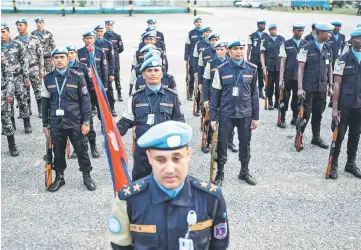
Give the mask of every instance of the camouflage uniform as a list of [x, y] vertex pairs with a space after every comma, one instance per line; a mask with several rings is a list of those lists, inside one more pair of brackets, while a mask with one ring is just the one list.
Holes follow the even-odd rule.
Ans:
[[[42, 79], [40, 79], [39, 72], [44, 72], [44, 61], [43, 50], [40, 42], [39, 37], [28, 34], [24, 37], [20, 36], [16, 36], [15, 40], [20, 41], [25, 47], [27, 52], [27, 56], [29, 64], [29, 69], [30, 73], [29, 76], [30, 80], [38, 106], [39, 115], [41, 115], [41, 93]], [[29, 109], [31, 106], [31, 102], [30, 87], [25, 87], [26, 91], [27, 102], [29, 105]]]
[[52, 33], [46, 30], [41, 31], [37, 30], [31, 32], [31, 34], [39, 38], [42, 45], [44, 58], [44, 62], [45, 74], [47, 74], [53, 71], [53, 67], [51, 65], [51, 53], [55, 48], [56, 47], [54, 39]]
[[14, 129], [11, 118], [13, 116], [12, 109], [12, 104], [7, 102], [6, 99], [8, 97], [13, 97], [14, 95], [14, 86], [7, 76], [6, 74], [7, 74], [4, 70], [3, 71], [4, 67], [3, 61], [4, 63], [3, 52], [1, 58], [2, 62], [1, 83], [1, 120], [3, 132], [6, 136], [12, 136], [14, 133]]

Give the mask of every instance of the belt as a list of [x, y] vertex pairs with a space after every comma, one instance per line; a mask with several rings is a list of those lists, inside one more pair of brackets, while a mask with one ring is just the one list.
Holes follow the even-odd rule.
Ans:
[[22, 74], [21, 70], [20, 72], [13, 73], [13, 77], [16, 77], [22, 75]]
[[33, 67], [38, 65], [38, 63], [32, 63], [34, 64], [29, 64], [29, 67]]

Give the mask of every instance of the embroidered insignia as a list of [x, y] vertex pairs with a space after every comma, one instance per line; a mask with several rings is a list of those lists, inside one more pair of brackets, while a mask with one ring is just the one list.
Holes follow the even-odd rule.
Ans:
[[214, 228], [214, 236], [215, 238], [220, 240], [225, 239], [228, 233], [227, 228], [227, 223], [221, 223], [217, 225]]

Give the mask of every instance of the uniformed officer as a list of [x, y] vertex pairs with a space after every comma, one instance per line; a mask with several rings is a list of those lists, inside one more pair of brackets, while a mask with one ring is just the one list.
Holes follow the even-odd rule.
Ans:
[[257, 66], [258, 78], [259, 97], [264, 98], [263, 90], [264, 84], [263, 78], [264, 79], [261, 61], [260, 58], [260, 51], [261, 41], [266, 39], [269, 35], [264, 32], [265, 28], [266, 22], [265, 20], [258, 20], [257, 23], [257, 31], [251, 34], [248, 39], [247, 56], [247, 60]]
[[[217, 67], [222, 64], [227, 60], [226, 53], [227, 55], [227, 48], [228, 44], [229, 43], [225, 42], [218, 41], [214, 46], [216, 50], [216, 57], [209, 61], [207, 63], [204, 71], [202, 88], [203, 106], [205, 109], [209, 111], [210, 107], [210, 100], [212, 96], [212, 81]], [[211, 130], [208, 134], [206, 146], [201, 150], [205, 153], [209, 153], [210, 151], [212, 141], [212, 137], [213, 131]], [[233, 137], [231, 137], [230, 142], [231, 140], [233, 145]]]
[[258, 125], [259, 115], [259, 97], [257, 85], [257, 66], [244, 60], [245, 41], [237, 40], [229, 44], [227, 48], [231, 58], [224, 63], [217, 67], [212, 84], [213, 89], [212, 92], [210, 115], [212, 129], [216, 130], [216, 121], [218, 115], [219, 125], [219, 134], [217, 152], [217, 162], [218, 170], [215, 179], [215, 183], [221, 184], [224, 178], [224, 166], [227, 160], [227, 146], [229, 134], [229, 130], [233, 130], [237, 126], [239, 143], [239, 159], [241, 162], [241, 169], [238, 178], [245, 181], [251, 185], [255, 185], [256, 183], [249, 174], [250, 149], [251, 131], [256, 129]]
[[[346, 48], [347, 46], [348, 51], [352, 49], [352, 47], [351, 38], [345, 42], [346, 44]], [[361, 23], [360, 23], [356, 25], [356, 29], [357, 29], [361, 28]]]
[[212, 32], [212, 28], [209, 26], [202, 28], [203, 36], [200, 41], [197, 42], [194, 48], [193, 55], [194, 60], [193, 65], [194, 65], [194, 69], [193, 69], [196, 75], [197, 74], [198, 76], [198, 66], [199, 56], [203, 50], [209, 46], [209, 40], [208, 38], [209, 36]]
[[[148, 27], [152, 27], [151, 26], [156, 28], [157, 22], [158, 21], [154, 18], [151, 18], [147, 20]], [[164, 43], [165, 43], [165, 41], [163, 33], [157, 30], [156, 31], [156, 39]]]
[[138, 141], [138, 146], [144, 148], [153, 170], [153, 174], [142, 179], [119, 191], [115, 198], [110, 218], [107, 223], [107, 235], [111, 243], [112, 249], [135, 249], [139, 250], [162, 249], [176, 250], [181, 249], [197, 249], [224, 250], [228, 248], [229, 242], [229, 227], [225, 201], [220, 187], [211, 183], [205, 182], [188, 175], [188, 171], [191, 154], [190, 143], [192, 135], [192, 128], [187, 124], [180, 122], [168, 121], [151, 127]]
[[96, 35], [95, 46], [102, 49], [106, 57], [108, 68], [108, 88], [106, 92], [109, 103], [111, 113], [113, 117], [116, 117], [117, 115], [114, 108], [115, 102], [115, 100], [113, 90], [113, 86], [112, 82], [114, 81], [115, 77], [114, 78], [115, 70], [115, 59], [113, 47], [111, 42], [105, 39], [104, 38], [104, 25], [98, 25], [94, 28]]
[[[127, 109], [117, 124], [119, 130], [121, 135], [125, 135], [128, 130], [134, 126], [136, 126], [135, 132], [136, 136], [136, 141], [142, 135], [151, 127], [156, 124], [169, 120], [184, 121], [184, 116], [180, 109], [180, 102], [176, 92], [168, 88], [164, 88], [161, 84], [161, 79], [163, 74], [162, 69], [162, 65], [157, 58], [152, 58], [143, 63], [141, 70], [143, 72], [143, 76], [147, 84], [146, 88], [141, 88], [130, 97]], [[145, 150], [137, 146], [134, 153], [134, 166], [132, 172], [133, 180], [137, 180], [150, 174], [152, 171], [145, 153]]]
[[51, 59], [51, 53], [55, 48], [56, 47], [54, 39], [52, 33], [47, 30], [44, 29], [44, 18], [42, 17], [36, 17], [34, 21], [35, 21], [38, 30], [34, 30], [31, 34], [37, 36], [40, 40], [43, 49], [44, 61], [44, 69], [46, 74], [51, 72], [53, 69], [52, 70]]
[[[299, 99], [304, 98], [304, 118], [306, 121], [301, 129], [303, 134], [312, 112], [312, 121], [311, 119], [313, 137], [311, 143], [327, 150], [328, 146], [321, 138], [320, 134], [322, 114], [324, 112], [326, 104], [327, 88], [330, 96], [332, 89], [332, 49], [326, 42], [329, 38], [333, 29], [333, 26], [329, 24], [317, 23], [316, 28], [317, 35], [315, 41], [312, 41], [305, 45], [300, 51], [298, 55], [299, 66], [298, 67], [298, 95]], [[295, 147], [297, 140], [297, 135], [295, 138]], [[301, 144], [301, 150], [303, 147], [302, 142]]]
[[203, 32], [202, 25], [203, 19], [200, 17], [195, 17], [194, 22], [195, 28], [187, 33], [185, 44], [185, 48], [184, 59], [186, 63], [186, 81], [188, 85], [188, 100], [192, 101], [193, 99], [194, 83], [194, 50], [196, 43], [202, 39]]
[[[274, 107], [278, 108], [279, 104], [279, 96], [280, 92], [279, 85], [280, 63], [279, 52], [281, 47], [285, 41], [285, 39], [283, 36], [277, 35], [277, 24], [270, 24], [268, 28], [270, 34], [264, 39], [262, 39], [260, 48], [261, 54], [261, 62], [263, 71], [263, 75], [268, 78], [268, 84], [266, 92], [268, 101], [268, 109], [273, 111]], [[275, 104], [273, 107], [273, 94], [275, 94]]]
[[330, 178], [337, 179], [338, 175], [338, 159], [341, 149], [341, 144], [349, 127], [347, 149], [347, 162], [345, 167], [345, 171], [351, 173], [357, 178], [361, 178], [361, 172], [356, 163], [357, 152], [358, 148], [361, 131], [361, 29], [356, 29], [351, 34], [352, 49], [343, 55], [336, 61], [334, 70], [335, 82], [333, 97], [333, 108], [332, 115], [333, 119], [338, 125], [338, 133], [334, 150], [333, 162], [330, 174]]
[[[20, 35], [16, 37], [15, 40], [19, 41], [24, 44], [27, 54], [29, 62], [29, 72], [30, 70], [29, 76], [32, 88], [33, 88], [34, 94], [37, 102], [38, 110], [39, 117], [41, 118], [42, 111], [41, 110], [41, 82], [44, 75], [44, 58], [42, 46], [40, 41], [38, 37], [28, 33], [28, 25], [26, 19], [23, 18], [16, 21], [17, 29]], [[32, 113], [31, 106], [30, 84], [29, 87], [26, 83], [25, 87], [27, 95], [27, 102], [29, 106], [30, 116]]]
[[[28, 134], [32, 132], [32, 129], [30, 119], [29, 107], [27, 101], [27, 95], [24, 89], [25, 86], [30, 86], [29, 71], [29, 62], [25, 47], [21, 42], [10, 38], [10, 31], [8, 25], [2, 22], [1, 29], [1, 47], [2, 75], [4, 82], [4, 92], [8, 87], [7, 93], [4, 97], [9, 97], [5, 105], [4, 101], [4, 118], [3, 122], [5, 135], [11, 135], [16, 127], [14, 113], [14, 102], [12, 101], [15, 97], [19, 106], [19, 117], [24, 120], [25, 133]], [[15, 142], [10, 145], [14, 145], [11, 149], [15, 148]], [[10, 123], [6, 125], [9, 119]], [[6, 110], [10, 107], [10, 111]]]
[[296, 125], [297, 117], [297, 105], [298, 99], [297, 95], [298, 89], [297, 79], [298, 69], [298, 63], [297, 56], [303, 46], [309, 42], [301, 38], [303, 34], [305, 26], [303, 23], [294, 23], [293, 26], [293, 37], [281, 45], [279, 55], [281, 61], [280, 64], [280, 75], [279, 84], [281, 88], [284, 88], [284, 94], [283, 107], [279, 107], [281, 110], [281, 121], [278, 126], [282, 128], [286, 128], [285, 116], [286, 118], [286, 112], [288, 109], [289, 102], [291, 95], [291, 90], [292, 92], [291, 109], [293, 113], [291, 121], [291, 125]]
[[[88, 190], [93, 191], [96, 189], [95, 184], [90, 175], [92, 168], [88, 153], [86, 134], [88, 133], [90, 128], [91, 108], [90, 98], [85, 79], [83, 74], [69, 68], [67, 55], [68, 51], [64, 48], [61, 48], [53, 50], [52, 55], [55, 66], [55, 70], [45, 76], [42, 91], [43, 119], [43, 131], [47, 137], [51, 134], [54, 154], [54, 169], [56, 172], [56, 178], [48, 189], [51, 193], [56, 191], [65, 184], [64, 175], [64, 171], [66, 167], [65, 150], [68, 136], [75, 150], [78, 158], [80, 170], [83, 174], [83, 181]], [[47, 127], [50, 125], [50, 133]]]
[[[68, 64], [69, 68], [83, 74], [86, 82], [90, 97], [92, 95], [96, 95], [92, 79], [90, 78], [92, 77], [90, 72], [89, 69], [86, 64], [82, 63], [81, 63], [76, 59], [77, 57], [77, 51], [75, 46], [71, 45], [67, 45], [66, 48], [68, 51]], [[94, 130], [93, 123], [93, 117], [91, 117], [90, 120], [90, 129], [88, 134], [87, 135], [88, 141], [90, 142], [91, 150], [91, 151], [93, 158], [99, 158], [99, 154], [96, 145], [96, 134]], [[71, 158], [76, 158], [76, 152], [74, 151], [71, 156]], [[98, 106], [98, 103], [94, 104]]]
[[115, 64], [114, 79], [117, 92], [118, 101], [122, 102], [123, 100], [121, 93], [120, 72], [120, 65], [119, 54], [123, 52], [124, 50], [124, 45], [122, 40], [121, 35], [113, 31], [114, 25], [114, 21], [112, 20], [106, 20], [105, 23], [106, 31], [104, 35], [104, 39], [105, 39], [112, 42], [114, 53], [115, 60]]
[[317, 40], [316, 39], [316, 22], [313, 22], [311, 27], [312, 29], [311, 33], [306, 36], [305, 35], [305, 40], [309, 42]]

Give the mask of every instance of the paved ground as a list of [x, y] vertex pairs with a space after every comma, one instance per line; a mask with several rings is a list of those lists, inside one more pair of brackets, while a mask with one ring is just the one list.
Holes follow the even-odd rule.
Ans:
[[[306, 130], [305, 149], [302, 153], [296, 153], [292, 143], [295, 132], [294, 127], [289, 125], [287, 129], [281, 130], [275, 126], [276, 111], [261, 111], [259, 129], [254, 132], [251, 145], [252, 158], [250, 166], [251, 172], [258, 182], [258, 186], [250, 187], [236, 178], [240, 167], [237, 155], [230, 152], [225, 174], [226, 180], [223, 189], [229, 210], [231, 238], [230, 249], [361, 249], [361, 220], [359, 215], [361, 204], [361, 186], [360, 181], [344, 173], [346, 141], [340, 159], [340, 175], [338, 181], [325, 181], [324, 174], [327, 164], [328, 151], [310, 145], [311, 135], [310, 127]], [[94, 168], [92, 173], [97, 185], [96, 192], [88, 192], [83, 185], [77, 162], [73, 160], [68, 161], [68, 168], [65, 174], [67, 184], [59, 192], [52, 194], [45, 191], [43, 185], [43, 157], [45, 139], [41, 131], [41, 123], [37, 116], [32, 115], [33, 133], [29, 135], [24, 135], [22, 122], [17, 121], [16, 139], [20, 150], [20, 157], [12, 158], [8, 152], [6, 139], [3, 135], [1, 139], [2, 167], [1, 211], [2, 235], [2, 249], [107, 249], [109, 244], [104, 234], [106, 221], [109, 214], [113, 193], [98, 120], [96, 127], [101, 158], [91, 161]], [[343, 16], [281, 13], [247, 9], [222, 8], [213, 10], [214, 15], [204, 15], [205, 23], [213, 26], [215, 31], [220, 32], [224, 40], [240, 38], [244, 39], [256, 29], [255, 20], [262, 18], [279, 25], [279, 32], [287, 37], [291, 37], [291, 24], [296, 21], [304, 21], [310, 28], [312, 21], [329, 21], [338, 18], [342, 19], [344, 24], [343, 32], [348, 35], [359, 20], [357, 16]], [[81, 33], [90, 29], [107, 18], [114, 18], [117, 24], [116, 31], [121, 33], [125, 44], [125, 51], [121, 56], [122, 65], [121, 76], [124, 88], [123, 93], [125, 97], [128, 92], [129, 69], [132, 57], [140, 35], [145, 28], [147, 16], [138, 15], [131, 18], [123, 15], [111, 16], [62, 16], [48, 15], [45, 19], [46, 28], [52, 31], [59, 46], [72, 43], [78, 46], [82, 45]], [[209, 156], [199, 152], [200, 133], [198, 129], [199, 120], [191, 115], [191, 103], [185, 100], [183, 52], [185, 33], [192, 28], [192, 15], [178, 15], [157, 15], [159, 30], [165, 33], [171, 72], [175, 75], [187, 122], [193, 126], [195, 133], [192, 144], [193, 154], [190, 171], [195, 177], [207, 179]], [[331, 110], [326, 109], [322, 125], [322, 136], [328, 143], [331, 139], [330, 122]], [[2, 20], [9, 24], [13, 35], [16, 36], [15, 21], [20, 15], [3, 15]], [[130, 155], [131, 131], [125, 137], [127, 150]], [[120, 115], [125, 107], [125, 103], [116, 102], [116, 110]], [[28, 20], [33, 20], [36, 15], [27, 15]], [[30, 30], [35, 29], [35, 24], [30, 21]], [[361, 157], [358, 153], [359, 166], [361, 161]], [[311, 31], [307, 28], [306, 33]]]

